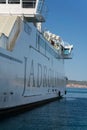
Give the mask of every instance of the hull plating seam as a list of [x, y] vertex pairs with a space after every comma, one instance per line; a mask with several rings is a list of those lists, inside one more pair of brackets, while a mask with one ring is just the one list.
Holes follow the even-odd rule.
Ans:
[[2, 53], [0, 53], [0, 56], [7, 59], [17, 62], [21, 64], [24, 62], [20, 60], [15, 58]]
[[30, 97], [41, 96], [41, 94], [37, 94], [39, 95], [35, 95], [25, 96], [23, 97]]

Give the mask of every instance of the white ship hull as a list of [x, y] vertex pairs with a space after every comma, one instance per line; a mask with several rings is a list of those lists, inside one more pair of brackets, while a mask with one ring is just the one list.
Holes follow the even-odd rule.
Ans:
[[[17, 107], [24, 105], [46, 100], [54, 98], [61, 96], [59, 95], [63, 96], [65, 92], [65, 84], [64, 65], [64, 59], [60, 58], [58, 58], [58, 54], [50, 44], [43, 37], [37, 30], [32, 23], [25, 23], [21, 18], [20, 23], [21, 23], [19, 27], [19, 34], [17, 38], [13, 49], [9, 46], [8, 50], [1, 47], [0, 48], [0, 110]], [[4, 48], [6, 45], [5, 43]], [[2, 41], [3, 43], [3, 38]]]

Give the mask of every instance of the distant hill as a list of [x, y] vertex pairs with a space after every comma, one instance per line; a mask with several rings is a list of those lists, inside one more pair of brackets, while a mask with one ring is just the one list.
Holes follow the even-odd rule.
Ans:
[[87, 88], [87, 81], [80, 81], [72, 80], [68, 80], [67, 83], [67, 87], [71, 87], [82, 88]]
[[83, 85], [87, 85], [87, 81], [80, 81], [72, 80], [68, 80], [67, 84], [76, 84]]

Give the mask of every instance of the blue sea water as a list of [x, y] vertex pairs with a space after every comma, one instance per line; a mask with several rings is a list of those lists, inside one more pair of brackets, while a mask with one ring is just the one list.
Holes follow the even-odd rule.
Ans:
[[87, 130], [87, 89], [85, 89], [67, 88], [67, 94], [63, 99], [53, 102], [47, 104], [42, 106], [26, 112], [21, 114], [14, 117], [11, 117], [7, 119], [0, 121], [0, 130]]

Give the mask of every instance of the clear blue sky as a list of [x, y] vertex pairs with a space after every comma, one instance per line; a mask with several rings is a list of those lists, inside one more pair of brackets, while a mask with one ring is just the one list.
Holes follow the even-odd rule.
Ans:
[[73, 55], [73, 59], [71, 60], [66, 60], [65, 63], [65, 75], [69, 78], [67, 79], [78, 80], [87, 80], [87, 0], [45, 0], [46, 3], [48, 7], [48, 14], [46, 19], [46, 23], [45, 24], [48, 30], [49, 30], [53, 33], [58, 35], [62, 37], [63, 40], [68, 42], [74, 45]]

